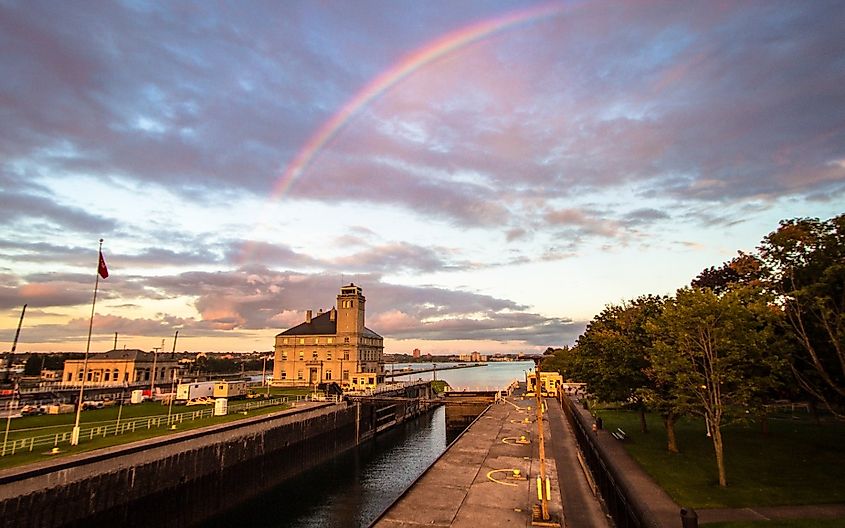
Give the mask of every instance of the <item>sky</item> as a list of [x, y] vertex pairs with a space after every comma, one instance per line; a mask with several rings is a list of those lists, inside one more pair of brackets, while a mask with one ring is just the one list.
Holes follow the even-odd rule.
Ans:
[[602, 308], [647, 294], [672, 294], [702, 271], [753, 248], [785, 218], [832, 218], [845, 208], [845, 2], [664, 2], [396, 1], [380, 0], [196, 2], [0, 0], [0, 350], [10, 350], [24, 303], [28, 305], [16, 351], [58, 352], [86, 350], [100, 240], [110, 276], [98, 283], [90, 351], [118, 348], [171, 349], [197, 351], [271, 351], [274, 335], [305, 320], [305, 310], [331, 309], [342, 284], [360, 284], [367, 299], [366, 326], [383, 336], [387, 353], [535, 352], [572, 343]]

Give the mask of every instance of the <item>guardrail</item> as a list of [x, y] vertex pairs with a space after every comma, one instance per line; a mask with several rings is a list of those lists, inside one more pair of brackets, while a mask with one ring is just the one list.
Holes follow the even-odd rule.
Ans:
[[[107, 424], [84, 428], [80, 430], [79, 442], [90, 441], [96, 438], [111, 436], [134, 432], [138, 430], [166, 427], [212, 417], [214, 413], [213, 405], [203, 409], [172, 414], [141, 417], [122, 420]], [[37, 448], [47, 447], [55, 448], [63, 444], [69, 444], [71, 437], [71, 429], [62, 432], [19, 439], [4, 441], [0, 450], [0, 456], [13, 455], [17, 452], [25, 451], [30, 452]], [[284, 397], [269, 400], [251, 401], [229, 404], [227, 414], [243, 412], [265, 407], [278, 405], [288, 402], [290, 398]], [[306, 396], [295, 396], [294, 404], [298, 401], [339, 401], [337, 397], [323, 399]]]

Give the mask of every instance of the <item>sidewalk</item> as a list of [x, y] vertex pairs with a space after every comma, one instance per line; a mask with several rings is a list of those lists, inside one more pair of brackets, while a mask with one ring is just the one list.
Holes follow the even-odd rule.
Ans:
[[[615, 469], [619, 478], [625, 481], [626, 488], [632, 495], [631, 500], [641, 505], [652, 522], [646, 519], [646, 524], [664, 528], [677, 528], [681, 526], [680, 506], [655, 482], [629, 454], [622, 443], [612, 437], [607, 430], [599, 430], [593, 438], [598, 444], [605, 458], [605, 463]], [[810, 505], [709, 509], [696, 509], [699, 525], [720, 522], [798, 519], [832, 519], [845, 518], [845, 504], [831, 504], [829, 505]], [[591, 414], [573, 401], [573, 408], [585, 423], [592, 424], [593, 419]]]

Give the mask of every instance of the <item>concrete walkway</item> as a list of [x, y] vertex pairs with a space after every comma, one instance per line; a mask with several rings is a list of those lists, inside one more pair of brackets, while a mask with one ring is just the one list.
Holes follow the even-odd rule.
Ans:
[[[537, 504], [536, 478], [539, 473], [537, 430], [533, 408], [535, 401], [509, 397], [507, 402], [495, 403], [481, 416], [470, 427], [374, 525], [378, 528], [392, 528], [424, 526], [450, 526], [458, 528], [471, 528], [505, 526], [531, 526], [532, 510]], [[557, 477], [558, 471], [553, 458], [548, 456], [546, 470], [551, 482], [552, 495], [548, 505], [552, 519], [561, 522], [563, 512]], [[544, 438], [549, 442], [552, 435], [545, 422]], [[513, 469], [519, 469], [519, 478], [514, 478]], [[529, 442], [520, 441], [523, 435]]]
[[574, 435], [558, 401], [553, 399], [546, 399], [552, 439], [551, 445], [547, 447], [547, 454], [551, 454], [556, 462], [566, 524], [570, 528], [608, 528], [611, 524], [594, 492], [594, 485], [583, 463]]

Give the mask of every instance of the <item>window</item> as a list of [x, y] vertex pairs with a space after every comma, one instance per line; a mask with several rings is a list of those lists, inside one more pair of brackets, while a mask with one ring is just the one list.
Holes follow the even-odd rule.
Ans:
[[349, 378], [349, 370], [343, 370], [342, 373], [342, 379], [344, 380], [348, 380]]
[[297, 379], [299, 380], [303, 380], [303, 370], [301, 369], [300, 368], [297, 372]]
[[114, 381], [118, 381], [119, 379], [119, 371], [118, 369], [114, 369], [113, 372], [113, 379]]
[[318, 358], [318, 353], [316, 350], [312, 352], [312, 358], [313, 360], [317, 360]]
[[110, 381], [110, 371], [105, 371], [104, 376], [104, 381]]
[[304, 351], [300, 351], [299, 354], [299, 359], [300, 361], [304, 360]]
[[283, 338], [282, 342], [283, 344], [287, 344], [289, 343], [288, 338]]
[[327, 340], [328, 344], [333, 344], [334, 342], [334, 338], [332, 337], [328, 337]]
[[67, 381], [71, 381], [72, 379], [72, 373], [70, 372], [68, 372]]
[[287, 351], [283, 351], [281, 354], [281, 357], [282, 361], [287, 361], [288, 358]]
[[332, 378], [332, 372], [330, 369], [325, 371], [325, 379], [327, 380], [331, 380]]
[[92, 381], [92, 374], [94, 374], [90, 371], [88, 371], [87, 374], [87, 381]]
[[331, 359], [332, 361], [332, 355], [331, 351], [328, 351], [326, 355], [327, 355], [326, 359], [330, 361]]
[[305, 343], [305, 338], [299, 338], [299, 343], [300, 345], [304, 345]]
[[349, 341], [349, 337], [345, 337], [344, 339], [344, 343], [349, 343], [350, 339]]
[[281, 379], [284, 380], [286, 379], [286, 372], [287, 371], [283, 370], [281, 372]]
[[150, 379], [150, 370], [148, 369], [144, 371], [144, 377], [145, 381], [149, 381]]
[[350, 359], [349, 350], [344, 350], [343, 353], [343, 358], [344, 360], [348, 360]]

